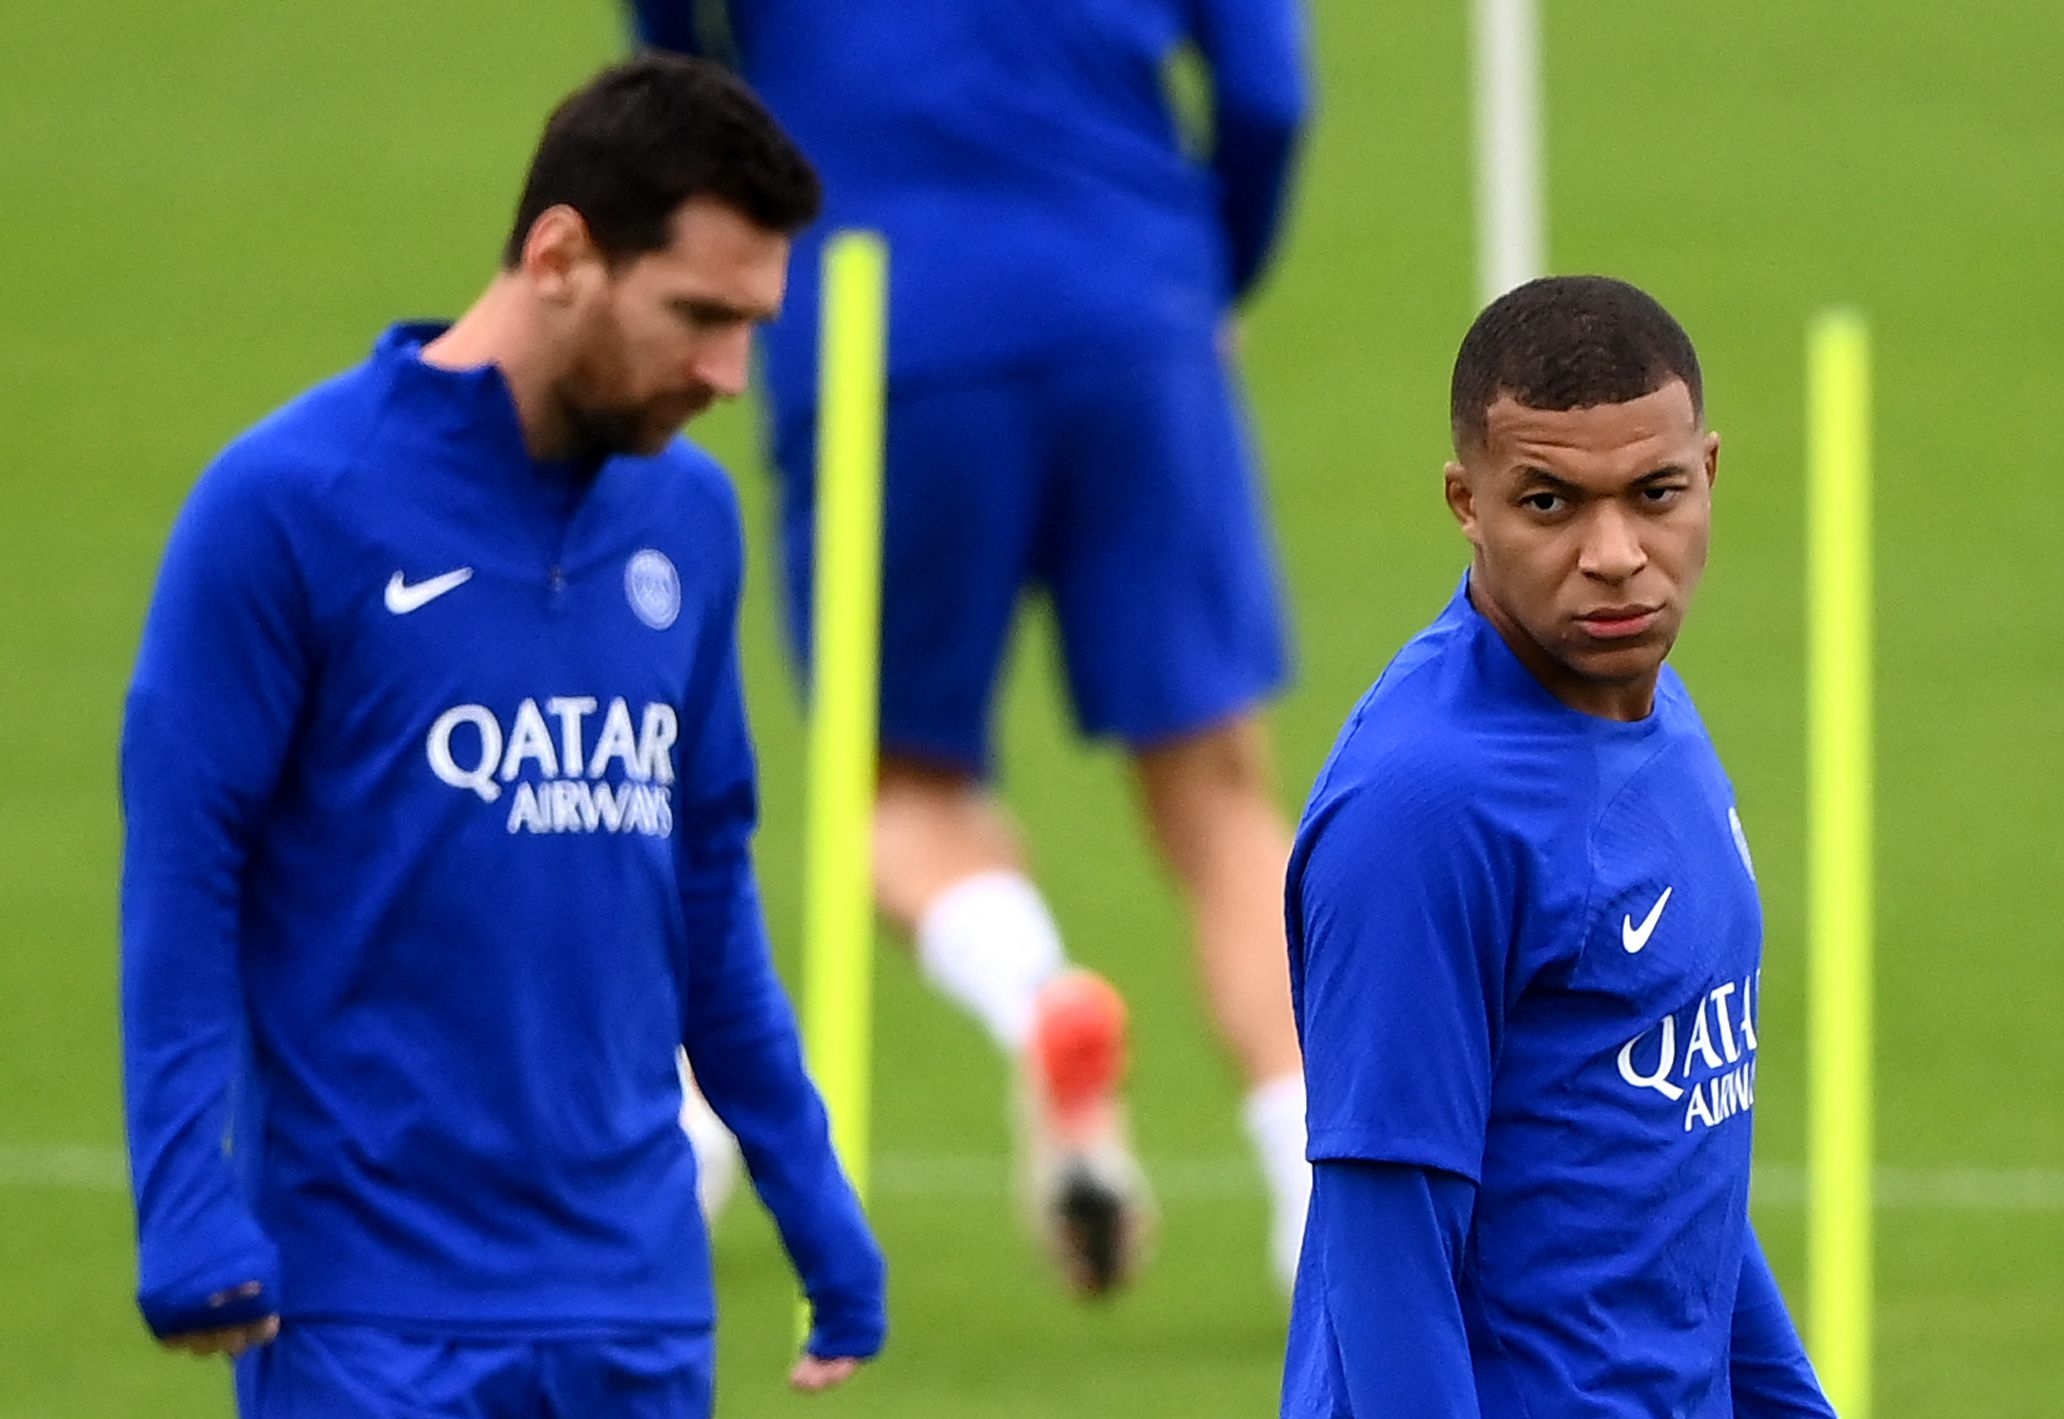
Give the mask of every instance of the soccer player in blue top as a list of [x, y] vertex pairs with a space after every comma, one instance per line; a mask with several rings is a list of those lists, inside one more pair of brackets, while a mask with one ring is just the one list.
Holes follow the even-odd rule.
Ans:
[[835, 1154], [768, 951], [748, 852], [757, 792], [735, 657], [742, 552], [734, 499], [722, 469], [675, 434], [685, 419], [744, 388], [751, 332], [780, 306], [789, 238], [819, 206], [814, 172], [744, 86], [714, 65], [658, 57], [606, 71], [554, 112], [536, 153], [498, 276], [457, 324], [391, 329], [366, 363], [306, 393], [238, 439], [203, 476], [174, 528], [144, 633], [124, 727], [123, 1006], [127, 1103], [145, 1321], [169, 1347], [234, 1354], [245, 1416], [668, 1416], [710, 1412], [713, 1299], [692, 1151], [678, 1125], [677, 1045], [740, 1143], [807, 1291], [814, 1323], [791, 1381], [808, 1390], [840, 1382], [884, 1340], [883, 1262]]
[[1474, 552], [1466, 580], [1444, 613], [1400, 652], [1355, 710], [1316, 785], [1293, 851], [1287, 894], [1293, 988], [1305, 1051], [1314, 1188], [1285, 1365], [1284, 1416], [1366, 1419], [1823, 1419], [1830, 1415], [1747, 1220], [1763, 929], [1749, 852], [1729, 783], [1682, 682], [1664, 665], [1706, 562], [1719, 439], [1704, 426], [1700, 367], [1685, 332], [1652, 298], [1616, 280], [1586, 277], [1533, 281], [1492, 303], [1469, 330], [1454, 367], [1446, 499]]
[[[1285, 681], [1287, 660], [1277, 573], [1238, 385], [1223, 348], [1233, 312], [1269, 267], [1307, 106], [1300, 0], [888, 0], [834, 7], [815, 0], [632, 0], [640, 37], [656, 47], [728, 54], [825, 175], [826, 219], [797, 242], [788, 308], [767, 334], [770, 439], [781, 477], [788, 625], [799, 653], [809, 643], [819, 240], [838, 225], [879, 229], [891, 248], [886, 534], [876, 889], [883, 912], [910, 936], [927, 979], [978, 1019], [1030, 1088], [1037, 1125], [1028, 1150], [1057, 1253], [1074, 1282], [1093, 1293], [1124, 1281], [1147, 1206], [1115, 1096], [1124, 1055], [1123, 1003], [1101, 980], [1072, 971], [1017, 834], [992, 789], [994, 693], [1019, 603], [1032, 590], [1050, 597], [1078, 725], [1126, 747], [1150, 836], [1183, 895], [1211, 1015], [1246, 1085], [1245, 1120], [1271, 1190], [1277, 1267], [1287, 1285], [1308, 1193], [1301, 1082], [1283, 958], [1280, 887], [1290, 828], [1274, 801], [1261, 705]], [[1171, 98], [1172, 59], [1185, 51], [1201, 61], [1212, 115], [1208, 137], [1188, 142]]]

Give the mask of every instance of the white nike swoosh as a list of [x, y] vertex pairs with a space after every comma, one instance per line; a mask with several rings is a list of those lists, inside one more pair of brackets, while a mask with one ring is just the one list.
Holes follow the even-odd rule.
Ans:
[[1623, 916], [1622, 933], [1622, 945], [1628, 954], [1637, 954], [1645, 948], [1659, 920], [1673, 893], [1674, 887], [1666, 887], [1637, 929], [1630, 915]]
[[406, 615], [461, 585], [472, 577], [473, 568], [463, 567], [412, 585], [406, 584], [402, 572], [396, 571], [385, 586], [384, 603], [387, 610], [396, 615]]

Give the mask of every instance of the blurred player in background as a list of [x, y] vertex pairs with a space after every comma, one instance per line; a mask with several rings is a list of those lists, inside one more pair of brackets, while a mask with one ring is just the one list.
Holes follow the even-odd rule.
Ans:
[[[1125, 1057], [1125, 1007], [1102, 978], [1072, 969], [1013, 824], [992, 790], [992, 708], [1019, 600], [1034, 587], [1050, 595], [1079, 727], [1127, 746], [1150, 835], [1185, 896], [1211, 1015], [1248, 1088], [1244, 1117], [1272, 1195], [1275, 1262], [1287, 1287], [1308, 1196], [1302, 1089], [1282, 951], [1281, 871], [1290, 848], [1258, 708], [1286, 679], [1284, 615], [1249, 433], [1227, 354], [1231, 313], [1262, 277], [1274, 244], [1307, 102], [1296, 0], [897, 0], [831, 9], [808, 0], [634, 0], [639, 36], [654, 47], [723, 54], [738, 65], [826, 176], [826, 218], [797, 242], [789, 307], [767, 338], [772, 453], [782, 479], [788, 626], [800, 659], [809, 645], [819, 243], [830, 228], [879, 229], [891, 247], [890, 369], [876, 887], [880, 909], [912, 938], [925, 977], [979, 1020], [1024, 1081], [1034, 1197], [1066, 1274], [1088, 1293], [1119, 1285], [1136, 1263], [1149, 1206], [1118, 1098]], [[1202, 157], [1187, 153], [1169, 78], [1187, 46], [1208, 70], [1213, 133]]]
[[1655, 301], [1626, 283], [1590, 277], [1536, 280], [1493, 302], [1468, 332], [1454, 367], [1446, 498], [1474, 552], [1465, 583], [1439, 618], [1401, 651], [1356, 710], [1318, 782], [1300, 830], [1289, 879], [1292, 962], [1310, 1093], [1314, 1196], [1293, 1313], [1283, 1406], [1285, 1416], [1580, 1419], [1829, 1419], [1830, 1415], [1747, 1219], [1763, 927], [1749, 853], [1729, 783], [1683, 684], [1665, 665], [1706, 562], [1719, 439], [1704, 426], [1701, 372], [1690, 339]]
[[815, 174], [739, 81], [711, 64], [657, 56], [604, 73], [556, 110], [537, 149], [499, 274], [456, 325], [391, 329], [367, 362], [303, 395], [235, 442], [201, 478], [173, 532], [142, 642], [121, 745], [127, 834], [122, 903], [126, 1082], [145, 1320], [169, 1348], [235, 1354], [245, 1415], [685, 1416], [710, 1412], [713, 1304], [693, 1153], [676, 1124], [678, 1044], [740, 1144], [808, 1293], [815, 1320], [791, 1382], [810, 1390], [843, 1381], [884, 1339], [883, 1263], [836, 1157], [767, 950], [749, 853], [757, 791], [734, 654], [742, 556], [735, 504], [723, 470], [674, 434], [686, 418], [744, 389], [753, 329], [781, 304], [790, 236], [819, 210]]

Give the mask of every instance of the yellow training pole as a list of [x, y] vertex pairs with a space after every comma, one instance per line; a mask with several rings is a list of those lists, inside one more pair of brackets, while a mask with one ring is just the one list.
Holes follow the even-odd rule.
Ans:
[[1831, 1401], [1843, 1419], [1869, 1419], [1872, 1354], [1872, 817], [1873, 813], [1871, 528], [1869, 348], [1867, 326], [1854, 311], [1829, 311], [1814, 321], [1809, 336], [1808, 696], [1809, 1016], [1809, 1280], [1812, 1356]]
[[837, 1152], [863, 1198], [867, 1190], [874, 936], [871, 829], [877, 739], [887, 247], [874, 233], [850, 231], [833, 235], [824, 252], [808, 792], [803, 986], [805, 1043], [812, 1072], [826, 1102]]

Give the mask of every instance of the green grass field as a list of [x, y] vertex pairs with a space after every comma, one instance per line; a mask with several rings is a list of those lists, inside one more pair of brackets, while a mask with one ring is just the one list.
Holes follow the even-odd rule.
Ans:
[[[1797, 1307], [1808, 1312], [1795, 1167], [1803, 1157], [1802, 327], [1823, 302], [1861, 304], [1878, 334], [1881, 715], [1880, 1155], [1891, 1174], [1881, 1223], [1879, 1416], [2064, 1414], [2064, 812], [2064, 511], [2050, 469], [2064, 368], [2062, 9], [2051, 0], [2002, 0], [1953, 15], [1917, 0], [1858, 9], [1818, 0], [1632, 6], [1565, 0], [1546, 7], [1553, 253], [1558, 269], [1605, 269], [1650, 285], [1699, 339], [1724, 452], [1716, 564], [1679, 658], [1729, 762], [1757, 851], [1770, 927], [1761, 1077], [1759, 1223]], [[356, 360], [391, 317], [457, 311], [488, 272], [542, 111], [620, 43], [608, 6], [142, 4], [11, 6], [0, 46], [0, 673], [0, 1419], [227, 1413], [222, 1368], [156, 1355], [134, 1315], [116, 1064], [114, 744], [121, 693], [164, 532], [192, 477], [221, 441], [302, 385]], [[779, 1390], [792, 1324], [789, 1283], [769, 1228], [745, 1206], [720, 1231], [724, 1414], [1188, 1417], [1272, 1414], [1284, 1314], [1263, 1272], [1261, 1194], [1242, 1170], [1232, 1080], [1207, 1043], [1175, 905], [1132, 830], [1119, 761], [1072, 747], [1039, 634], [1014, 667], [1007, 731], [1012, 790], [1076, 953], [1110, 971], [1136, 1003], [1138, 1126], [1167, 1196], [1161, 1260], [1139, 1291], [1098, 1312], [1066, 1304], [1016, 1234], [1006, 1207], [1002, 1081], [977, 1034], [923, 994], [900, 958], [882, 961], [876, 1217], [894, 1264], [894, 1349], [849, 1393], [809, 1404]], [[1462, 562], [1438, 498], [1448, 360], [1473, 309], [1466, 32], [1460, 3], [1325, 4], [1315, 18], [1324, 105], [1285, 262], [1248, 325], [1248, 361], [1298, 614], [1303, 680], [1277, 713], [1285, 805], [1297, 804], [1348, 705], [1403, 638], [1442, 603]], [[792, 954], [799, 899], [800, 722], [778, 655], [765, 555], [757, 558], [745, 631], [768, 803], [762, 862], [778, 941]], [[728, 411], [700, 430], [735, 468], [758, 534], [768, 507], [747, 413]]]

